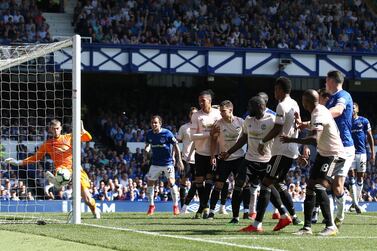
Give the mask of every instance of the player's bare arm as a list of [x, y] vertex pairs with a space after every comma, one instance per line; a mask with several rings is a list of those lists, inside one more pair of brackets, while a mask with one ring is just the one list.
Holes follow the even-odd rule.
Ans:
[[338, 104], [335, 106], [330, 108], [329, 110], [331, 114], [334, 117], [332, 118], [336, 118], [341, 115], [342, 115], [342, 114], [344, 110], [345, 109], [343, 105]]
[[317, 145], [320, 134], [317, 130], [313, 130], [311, 133], [311, 135], [304, 138], [293, 138], [286, 136], [282, 135], [280, 136], [280, 140], [284, 143], [295, 143], [309, 145]]
[[374, 164], [375, 158], [374, 154], [375, 152], [374, 140], [373, 137], [372, 132], [373, 131], [369, 130], [367, 132], [367, 138], [370, 148], [371, 151], [370, 160], [371, 163]]
[[184, 163], [183, 165], [180, 149], [178, 145], [179, 144], [174, 144], [173, 147], [173, 156], [177, 159], [176, 164], [177, 162], [177, 166], [180, 172], [182, 172], [184, 169]]
[[283, 125], [279, 124], [275, 124], [273, 128], [271, 130], [260, 142], [258, 148], [258, 152], [262, 155], [264, 155], [264, 149], [265, 143], [266, 143], [276, 137], [281, 131], [283, 127]]
[[149, 161], [149, 157], [151, 149], [151, 145], [150, 144], [146, 144], [144, 149], [143, 158], [143, 162], [144, 164], [148, 162]]
[[220, 131], [220, 127], [217, 125], [215, 125], [212, 129], [210, 133], [211, 139], [211, 150], [210, 148], [211, 154], [211, 165], [216, 165], [216, 156], [215, 156], [218, 144], [218, 139]]

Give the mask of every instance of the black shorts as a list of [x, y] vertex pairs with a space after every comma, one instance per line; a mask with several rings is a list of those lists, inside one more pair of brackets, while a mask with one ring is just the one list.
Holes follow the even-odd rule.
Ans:
[[184, 169], [181, 174], [181, 178], [188, 178], [192, 177], [193, 179], [194, 175], [194, 164], [192, 164], [184, 160], [182, 160], [184, 165]]
[[278, 181], [279, 182], [283, 181], [286, 177], [286, 176], [292, 165], [293, 161], [293, 159], [282, 155], [277, 155], [272, 157], [267, 166], [266, 175], [266, 177], [269, 177]]
[[210, 160], [211, 162], [211, 157], [209, 156], [205, 156], [195, 153], [195, 177], [206, 177], [208, 173], [209, 174], [212, 174], [212, 166]]
[[218, 160], [217, 161], [217, 165], [215, 173], [215, 181], [224, 182], [227, 180], [231, 172], [232, 174], [233, 172], [234, 178], [237, 175], [239, 167], [242, 162], [243, 158], [239, 158], [237, 159], [228, 161]]
[[321, 156], [318, 152], [313, 166], [310, 171], [310, 175], [309, 178], [314, 180], [317, 179], [326, 179], [331, 181], [334, 173], [334, 171], [336, 171], [338, 167], [342, 167], [345, 163], [345, 159], [341, 158], [337, 158], [332, 156], [331, 157], [325, 156]]
[[244, 183], [248, 178], [248, 182], [256, 186], [259, 185], [260, 182], [266, 174], [266, 173], [268, 162], [264, 163], [251, 161], [244, 159], [241, 164], [237, 175], [235, 179], [237, 184], [238, 183]]

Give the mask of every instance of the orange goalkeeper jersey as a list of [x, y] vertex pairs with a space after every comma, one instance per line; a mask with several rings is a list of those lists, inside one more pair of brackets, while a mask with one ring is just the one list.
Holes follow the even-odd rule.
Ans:
[[[56, 138], [52, 138], [45, 141], [39, 148], [35, 154], [23, 160], [23, 165], [35, 163], [42, 159], [46, 154], [49, 154], [54, 163], [56, 169], [65, 168], [72, 169], [72, 134], [64, 134]], [[84, 142], [90, 141], [93, 137], [85, 130], [81, 135], [81, 141]]]

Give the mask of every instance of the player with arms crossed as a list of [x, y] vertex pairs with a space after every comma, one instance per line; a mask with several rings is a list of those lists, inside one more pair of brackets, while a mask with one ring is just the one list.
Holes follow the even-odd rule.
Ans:
[[342, 157], [344, 153], [344, 149], [337, 126], [331, 114], [327, 108], [319, 103], [319, 94], [314, 90], [309, 89], [305, 91], [302, 97], [303, 108], [311, 113], [311, 119], [308, 127], [310, 131], [310, 135], [301, 139], [295, 137], [281, 136], [282, 143], [290, 143], [309, 144], [317, 146], [317, 154], [313, 166], [310, 171], [310, 174], [306, 189], [306, 197], [304, 203], [304, 210], [305, 220], [304, 227], [294, 234], [299, 235], [312, 235], [311, 225], [312, 223], [312, 213], [317, 199], [322, 211], [326, 225], [325, 229], [320, 232], [319, 235], [326, 236], [337, 235], [337, 229], [334, 225], [331, 212], [329, 196], [327, 194], [326, 189], [331, 186], [333, 172], [344, 165], [345, 159]]
[[[16, 160], [12, 158], [9, 158], [4, 161], [10, 164], [22, 166], [38, 162], [47, 154], [49, 155], [54, 163], [55, 169], [55, 173], [61, 169], [67, 169], [72, 173], [72, 134], [61, 134], [62, 129], [61, 122], [54, 118], [49, 124], [49, 129], [52, 135], [52, 138], [46, 140], [39, 148], [35, 154], [23, 160]], [[80, 180], [81, 184], [81, 195], [87, 205], [96, 219], [100, 219], [100, 213], [96, 206], [95, 202], [89, 190], [90, 188], [90, 181], [85, 171], [81, 167], [81, 176]], [[84, 142], [90, 141], [93, 137], [84, 128], [82, 123], [81, 134], [81, 141]], [[53, 184], [55, 187], [60, 188], [60, 184], [56, 180], [54, 175], [47, 171], [45, 174], [49, 182]]]
[[200, 201], [200, 206], [194, 218], [200, 218], [203, 212], [203, 218], [207, 218], [209, 214], [208, 201], [212, 189], [213, 183], [211, 157], [211, 138], [210, 134], [213, 126], [217, 120], [221, 119], [220, 111], [212, 107], [213, 92], [210, 89], [200, 92], [198, 100], [201, 109], [192, 115], [192, 123], [190, 131], [191, 138], [194, 142], [195, 148], [195, 181]]
[[144, 162], [146, 162], [148, 158], [148, 154], [151, 153], [151, 166], [146, 176], [147, 178], [147, 195], [149, 202], [149, 208], [147, 213], [149, 216], [153, 215], [155, 210], [154, 199], [154, 186], [156, 181], [163, 173], [168, 180], [168, 183], [171, 189], [171, 193], [173, 202], [173, 215], [179, 215], [178, 198], [178, 189], [175, 183], [175, 173], [172, 146], [176, 156], [178, 159], [177, 166], [179, 170], [183, 170], [183, 165], [178, 142], [170, 130], [162, 128], [162, 118], [158, 115], [151, 116], [151, 129], [147, 131], [146, 136], [144, 158]]
[[[367, 151], [366, 138], [370, 146], [371, 154], [370, 160], [373, 164], [374, 160], [374, 141], [373, 136], [371, 130], [371, 126], [368, 119], [364, 117], [358, 115], [359, 111], [359, 105], [354, 102], [353, 105], [352, 133], [352, 137], [354, 141], [355, 149], [355, 157], [349, 172], [350, 183], [352, 192], [352, 197], [353, 205], [357, 213], [360, 214], [361, 210], [358, 204], [358, 199], [360, 198], [363, 185], [364, 175], [366, 171], [367, 159]], [[357, 173], [357, 186], [355, 180], [355, 170]]]
[[[242, 134], [242, 127], [244, 120], [233, 115], [233, 105], [231, 101], [227, 100], [220, 103], [220, 111], [222, 118], [216, 122], [211, 132], [211, 157], [212, 165], [216, 166], [215, 175], [215, 187], [211, 194], [209, 219], [213, 219], [216, 205], [222, 190], [226, 181], [231, 173], [235, 176], [237, 175], [237, 171], [243, 159], [245, 152], [241, 147], [225, 160], [217, 160], [217, 151], [225, 152], [231, 148], [237, 141]], [[243, 204], [248, 207], [250, 198], [250, 192], [246, 193], [247, 201]]]

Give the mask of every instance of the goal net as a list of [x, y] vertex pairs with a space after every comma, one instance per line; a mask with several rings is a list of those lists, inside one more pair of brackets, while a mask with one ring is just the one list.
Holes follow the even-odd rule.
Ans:
[[[61, 211], [70, 211], [72, 207], [72, 185], [68, 185], [59, 190], [50, 186], [45, 176], [46, 171], [54, 172], [54, 166], [49, 156], [45, 156], [42, 160], [36, 163], [23, 166], [16, 166], [5, 163], [3, 159], [10, 158], [21, 160], [35, 153], [38, 147], [49, 137], [48, 124], [52, 119], [61, 120], [63, 129], [61, 133], [70, 133], [72, 129], [73, 114], [72, 87], [72, 61], [70, 57], [73, 50], [73, 38], [64, 41], [48, 44], [0, 45], [0, 79], [1, 83], [0, 90], [1, 115], [0, 122], [1, 143], [0, 194], [0, 223], [32, 223], [61, 222], [66, 216], [62, 213], [60, 217], [54, 212]], [[64, 70], [56, 62], [63, 62], [66, 58]]]

